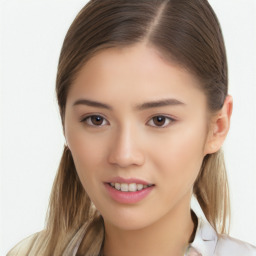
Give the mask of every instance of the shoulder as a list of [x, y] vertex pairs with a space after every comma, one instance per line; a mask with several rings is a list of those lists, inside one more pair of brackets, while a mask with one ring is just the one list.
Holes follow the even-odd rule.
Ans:
[[225, 255], [239, 256], [243, 255], [250, 256], [256, 256], [256, 247], [247, 243], [231, 237], [227, 235], [220, 235], [217, 242], [215, 251], [214, 255], [218, 256]]
[[39, 234], [40, 233], [36, 233], [26, 238], [21, 241], [16, 245], [8, 252], [6, 256], [23, 256], [28, 255], [28, 254], [30, 250], [34, 244]]
[[190, 250], [198, 252], [197, 256], [198, 255], [209, 256], [256, 256], [256, 247], [247, 243], [231, 237], [227, 235], [219, 235], [206, 219], [201, 217], [202, 218], [198, 218], [198, 225], [196, 233], [194, 240], [190, 246]]

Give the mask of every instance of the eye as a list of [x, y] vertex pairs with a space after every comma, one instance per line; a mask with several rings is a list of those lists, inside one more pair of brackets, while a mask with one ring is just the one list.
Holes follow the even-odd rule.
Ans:
[[176, 121], [173, 118], [161, 115], [157, 115], [159, 116], [155, 116], [150, 119], [147, 124], [154, 127], [158, 127], [162, 128], [167, 127], [170, 123]]
[[108, 124], [107, 120], [103, 117], [99, 115], [90, 115], [92, 116], [88, 116], [82, 119], [81, 122], [85, 122], [87, 125], [92, 126], [103, 126]]

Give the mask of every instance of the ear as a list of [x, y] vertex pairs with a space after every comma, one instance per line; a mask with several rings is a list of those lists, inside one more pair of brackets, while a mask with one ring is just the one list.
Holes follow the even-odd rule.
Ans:
[[232, 96], [228, 95], [225, 100], [224, 104], [221, 110], [218, 111], [216, 115], [212, 118], [212, 120], [208, 134], [207, 140], [205, 146], [205, 155], [217, 152], [221, 147], [228, 133], [230, 125], [230, 121], [233, 107], [233, 100]]

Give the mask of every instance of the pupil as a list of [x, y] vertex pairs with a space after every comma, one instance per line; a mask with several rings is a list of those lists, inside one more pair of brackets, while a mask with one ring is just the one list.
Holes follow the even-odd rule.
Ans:
[[95, 125], [101, 125], [103, 122], [103, 118], [99, 116], [93, 116], [92, 119], [92, 123]]
[[160, 126], [164, 125], [165, 121], [165, 117], [161, 116], [158, 116], [153, 118], [154, 123], [156, 126]]

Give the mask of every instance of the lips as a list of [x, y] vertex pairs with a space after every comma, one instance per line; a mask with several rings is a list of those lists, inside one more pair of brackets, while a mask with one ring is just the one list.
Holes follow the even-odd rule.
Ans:
[[135, 178], [128, 178], [130, 179], [119, 177], [115, 177], [111, 179], [106, 182], [107, 183], [111, 184], [112, 183], [125, 183], [129, 184], [134, 183], [138, 184], [149, 185], [153, 183], [148, 182], [147, 181]]
[[107, 191], [112, 199], [120, 203], [127, 204], [137, 203], [143, 199], [148, 196], [155, 186], [154, 184], [142, 180], [136, 179], [125, 179], [120, 177], [116, 177], [107, 182], [104, 183]]

